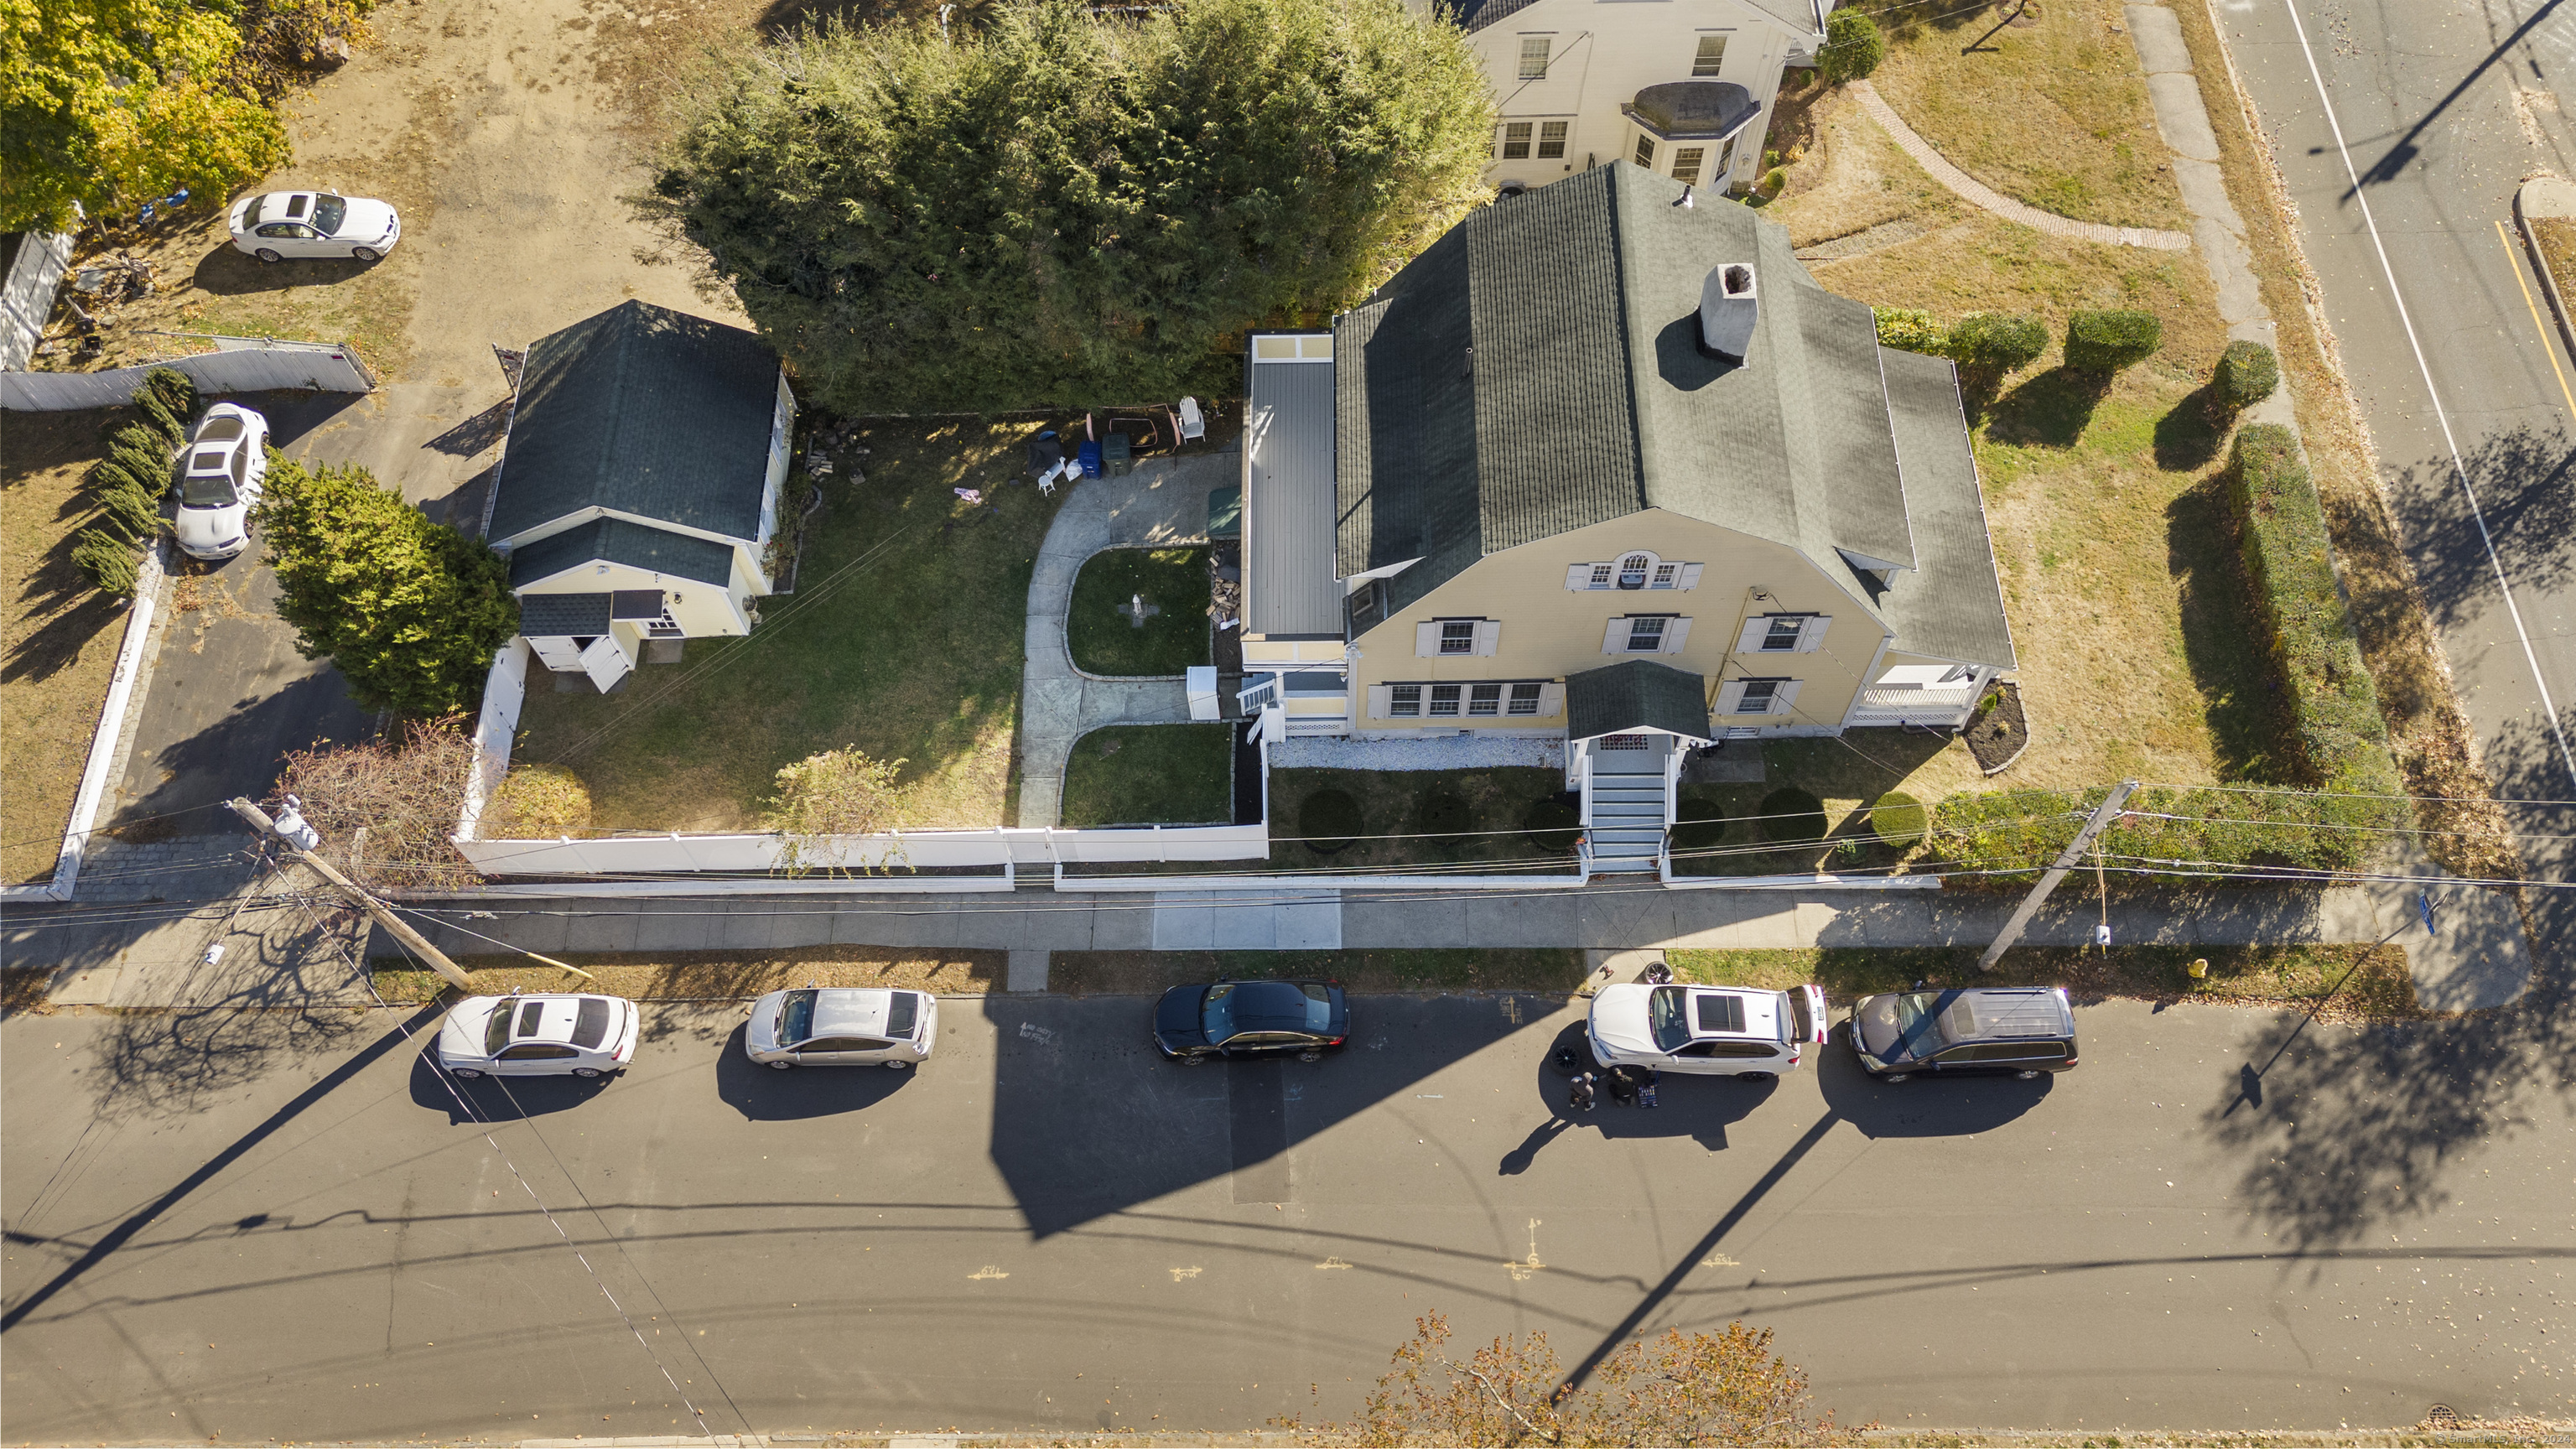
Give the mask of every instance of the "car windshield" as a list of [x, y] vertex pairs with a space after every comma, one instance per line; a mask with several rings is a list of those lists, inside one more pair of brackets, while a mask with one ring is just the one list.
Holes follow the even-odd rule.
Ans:
[[1246, 983], [1221, 983], [1210, 987], [1202, 1005], [1202, 1026], [1208, 1042], [1223, 1043], [1240, 1032], [1276, 1032], [1285, 1027], [1320, 1034], [1329, 1028], [1332, 1014], [1330, 989], [1321, 983], [1250, 982]]
[[899, 1039], [909, 1039], [914, 1035], [918, 1017], [919, 995], [913, 992], [899, 991], [893, 992], [885, 1027], [886, 1034]]
[[1944, 992], [1918, 992], [1889, 995], [1873, 1003], [1871, 1029], [1865, 1035], [1881, 1056], [1929, 1057], [1945, 1044], [1937, 1008]]
[[231, 477], [222, 470], [221, 454], [204, 455], [214, 460], [212, 471], [204, 472], [191, 471], [184, 479], [182, 501], [184, 506], [202, 508], [228, 507], [238, 502], [239, 493]]
[[800, 990], [787, 993], [781, 1009], [776, 1031], [776, 1040], [782, 1045], [791, 1045], [804, 1041], [810, 1034], [817, 992], [813, 990]]
[[1686, 1012], [1686, 994], [1681, 988], [1672, 986], [1655, 987], [1650, 996], [1648, 1010], [1650, 1031], [1658, 1049], [1667, 1052], [1675, 1051], [1690, 1041], [1692, 1034]]
[[485, 1055], [497, 1055], [508, 1043], [515, 1004], [505, 1000], [496, 1005], [488, 1020], [485, 1042]]
[[333, 236], [337, 234], [347, 214], [347, 204], [343, 198], [329, 195], [316, 196], [311, 223], [322, 236]]
[[1234, 994], [1237, 988], [1234, 983], [1220, 983], [1209, 988], [1202, 1002], [1203, 1032], [1210, 1043], [1222, 1042], [1236, 1034]]

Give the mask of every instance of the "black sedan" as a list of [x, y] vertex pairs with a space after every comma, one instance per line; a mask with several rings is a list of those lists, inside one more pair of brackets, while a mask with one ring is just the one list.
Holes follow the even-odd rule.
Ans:
[[1338, 982], [1319, 979], [1283, 980], [1228, 981], [1171, 988], [1160, 999], [1155, 1010], [1154, 1041], [1162, 1054], [1194, 1066], [1216, 1056], [1251, 1056], [1292, 1052], [1307, 1062], [1318, 1059], [1326, 1047], [1340, 1047], [1349, 1035], [1346, 994]]

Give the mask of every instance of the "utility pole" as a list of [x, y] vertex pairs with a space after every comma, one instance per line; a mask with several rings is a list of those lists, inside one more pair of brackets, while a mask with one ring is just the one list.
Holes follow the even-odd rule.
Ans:
[[[470, 994], [474, 990], [469, 977], [457, 965], [387, 907], [323, 859], [317, 852], [281, 830], [278, 824], [246, 799], [236, 798], [226, 804], [265, 837], [276, 838], [333, 885], [344, 891], [376, 924], [429, 963], [447, 981]], [[319, 843], [308, 827], [300, 832], [305, 839]]]
[[1979, 960], [1979, 971], [1992, 970], [2002, 955], [2016, 942], [2041, 904], [2076, 864], [2092, 841], [2119, 814], [2121, 807], [2140, 783], [2130, 778], [2115, 785], [2084, 826], [2023, 900]]

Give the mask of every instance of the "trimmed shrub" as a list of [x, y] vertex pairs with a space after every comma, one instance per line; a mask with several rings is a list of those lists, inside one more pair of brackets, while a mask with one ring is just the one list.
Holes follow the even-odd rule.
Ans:
[[2397, 794], [2400, 788], [2374, 686], [2344, 612], [2332, 566], [2330, 540], [2320, 501], [2290, 430], [2277, 424], [2256, 424], [2238, 431], [2228, 469], [2230, 502], [2236, 512], [2245, 571], [2271, 636], [2269, 643], [2312, 785], [2331, 790]]
[[1347, 792], [1336, 789], [1324, 789], [1307, 796], [1299, 806], [1298, 831], [1308, 849], [1320, 854], [1333, 854], [1345, 849], [1363, 830], [1362, 814], [1356, 800]]
[[1407, 843], [1424, 854], [1449, 855], [1465, 850], [1473, 844], [1475, 838], [1467, 834], [1477, 828], [1476, 818], [1464, 798], [1446, 786], [1433, 786], [1419, 799], [1410, 832], [1422, 838]]
[[2112, 374], [2143, 361], [2154, 354], [2161, 345], [2161, 322], [2153, 313], [2130, 310], [2085, 310], [2075, 312], [2069, 321], [2064, 350], [2066, 365], [2077, 371]]
[[2279, 380], [2278, 361], [2272, 348], [2251, 340], [2239, 340], [2230, 343], [2223, 352], [2213, 373], [2212, 386], [2217, 406], [2229, 415], [2240, 412], [2269, 397], [2277, 387]]
[[[2187, 873], [2198, 862], [2223, 867], [2250, 864], [2323, 871], [2347, 869], [2361, 862], [2385, 831], [2403, 823], [2404, 802], [2348, 794], [2248, 793], [2216, 789], [2148, 788], [2133, 793], [2122, 817], [2098, 838], [2107, 859], [2160, 863], [2153, 868]], [[1993, 872], [1999, 882], [2027, 881], [2054, 861], [2108, 791], [2107, 785], [2080, 791], [1963, 792], [1943, 799], [1932, 816], [1931, 855], [1959, 870]]]
[[1921, 841], [1927, 833], [1928, 814], [1924, 806], [1913, 797], [1902, 792], [1890, 791], [1871, 803], [1868, 823], [1879, 842], [1898, 849], [1908, 848]]
[[136, 478], [123, 464], [113, 459], [104, 459], [93, 465], [85, 481], [93, 491], [101, 494], [116, 489], [131, 489], [141, 491], [149, 495], [154, 493], [150, 483], [145, 480]]
[[172, 449], [152, 427], [140, 423], [129, 423], [113, 431], [107, 439], [107, 460], [114, 463], [157, 495], [169, 487], [173, 473]]
[[1818, 843], [1827, 835], [1829, 828], [1821, 800], [1804, 790], [1791, 787], [1772, 792], [1763, 798], [1760, 809], [1762, 834], [1773, 843]]
[[1729, 831], [1729, 822], [1722, 805], [1704, 799], [1686, 798], [1678, 804], [1675, 823], [1669, 840], [1674, 850], [1706, 850], [1722, 845]]
[[96, 498], [105, 522], [120, 531], [136, 545], [157, 537], [161, 522], [156, 500], [134, 486], [99, 490]]
[[2048, 339], [2045, 327], [2036, 318], [2006, 313], [1983, 312], [1966, 315], [1949, 331], [1947, 354], [1962, 367], [1986, 370], [2001, 375], [2029, 365], [2045, 353]]
[[1884, 347], [1936, 356], [1945, 354], [1949, 335], [1929, 312], [1918, 309], [1872, 307], [1878, 342]]
[[1547, 796], [1532, 802], [1524, 816], [1523, 828], [1530, 832], [1529, 841], [1533, 851], [1544, 854], [1565, 854], [1571, 852], [1580, 833], [1580, 810], [1560, 796]]
[[1787, 177], [1785, 167], [1775, 165], [1765, 172], [1759, 183], [1760, 188], [1765, 194], [1776, 195], [1784, 189]]
[[144, 386], [152, 391], [169, 411], [184, 423], [194, 418], [200, 402], [200, 396], [194, 382], [184, 373], [172, 368], [162, 367], [153, 369], [145, 375]]
[[1828, 20], [1825, 43], [1817, 54], [1817, 68], [1828, 82], [1837, 84], [1870, 76], [1885, 58], [1886, 42], [1875, 22], [1865, 14], [1848, 10], [1837, 10]]
[[93, 586], [103, 592], [123, 597], [132, 597], [138, 581], [139, 561], [134, 545], [102, 528], [92, 527], [82, 531], [75, 539], [71, 559]]
[[186, 442], [187, 430], [183, 416], [173, 412], [157, 391], [148, 386], [137, 387], [133, 398], [147, 424], [164, 438], [169, 446], [174, 448]]

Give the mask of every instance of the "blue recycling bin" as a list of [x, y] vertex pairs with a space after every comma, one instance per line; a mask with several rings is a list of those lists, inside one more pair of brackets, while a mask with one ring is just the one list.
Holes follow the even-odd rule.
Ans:
[[1085, 478], [1099, 478], [1103, 473], [1101, 445], [1096, 441], [1085, 441], [1079, 447], [1077, 456], [1079, 466]]

